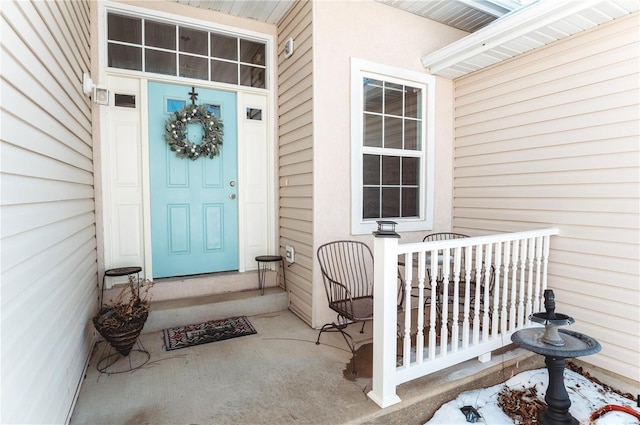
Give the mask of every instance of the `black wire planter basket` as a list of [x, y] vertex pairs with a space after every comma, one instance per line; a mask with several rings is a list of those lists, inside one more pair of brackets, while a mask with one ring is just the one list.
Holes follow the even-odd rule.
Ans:
[[109, 374], [125, 372], [140, 368], [150, 360], [150, 355], [141, 342], [139, 338], [149, 315], [149, 289], [154, 283], [146, 280], [142, 283], [146, 285], [141, 297], [141, 290], [140, 280], [130, 275], [128, 283], [119, 294], [116, 301], [109, 305], [102, 304], [100, 310], [92, 320], [95, 328], [107, 343], [103, 349], [101, 357], [97, 364], [97, 368], [100, 372]]
[[144, 305], [140, 306], [128, 317], [119, 312], [120, 308], [107, 307], [103, 307], [98, 314], [93, 318], [93, 322], [96, 329], [103, 337], [118, 353], [124, 357], [129, 355], [143, 328], [148, 317], [149, 311], [147, 306]]

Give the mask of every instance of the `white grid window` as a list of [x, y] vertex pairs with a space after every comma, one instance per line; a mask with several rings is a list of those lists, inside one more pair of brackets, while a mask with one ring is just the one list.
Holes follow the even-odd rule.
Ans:
[[143, 18], [113, 13], [109, 13], [107, 20], [107, 58], [109, 67], [198, 79], [259, 88], [266, 88], [266, 43], [232, 36]]
[[399, 230], [420, 230], [430, 228], [432, 220], [433, 177], [432, 154], [432, 141], [428, 136], [433, 133], [428, 130], [428, 117], [433, 108], [429, 101], [433, 99], [430, 94], [432, 79], [428, 76], [353, 59], [352, 64], [352, 228], [353, 234], [366, 233], [374, 229], [379, 219], [392, 220], [402, 223]]

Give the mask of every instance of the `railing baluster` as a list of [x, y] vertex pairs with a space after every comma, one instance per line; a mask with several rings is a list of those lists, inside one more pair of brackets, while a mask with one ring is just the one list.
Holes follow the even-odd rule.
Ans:
[[464, 305], [463, 310], [464, 310], [462, 339], [463, 341], [463, 348], [468, 348], [469, 344], [470, 319], [470, 286], [471, 278], [472, 256], [472, 246], [468, 246], [464, 248], [465, 250], [465, 286]]
[[448, 337], [448, 316], [449, 294], [450, 258], [450, 249], [444, 249], [442, 256], [442, 266], [443, 274], [441, 283], [442, 287], [441, 291], [442, 295], [441, 301], [442, 305], [440, 337], [440, 354], [445, 357], [447, 353]]
[[407, 367], [410, 365], [411, 355], [411, 322], [412, 318], [411, 297], [411, 286], [413, 279], [413, 253], [406, 253], [404, 257], [404, 281], [405, 287], [404, 291], [405, 300], [404, 298], [405, 312], [404, 334], [403, 343], [403, 366]]
[[438, 261], [438, 252], [437, 251], [431, 251], [430, 261], [431, 277], [431, 296], [429, 330], [429, 345], [428, 349], [429, 355], [429, 359], [434, 359], [436, 354], [436, 314], [439, 309], [438, 304], [440, 302], [438, 294], [437, 269]]
[[510, 314], [511, 330], [518, 328], [517, 315], [517, 302], [518, 298], [517, 283], [518, 270], [519, 248], [519, 241], [511, 241], [513, 248], [513, 254], [511, 258], [512, 269], [511, 286], [511, 299]]
[[518, 310], [518, 328], [524, 327], [525, 319], [525, 310], [524, 312], [525, 304], [525, 266], [525, 262], [527, 250], [527, 238], [521, 241], [522, 246], [520, 252], [519, 268], [520, 270], [519, 293]]
[[424, 335], [424, 318], [425, 314], [424, 312], [425, 298], [424, 300], [425, 292], [426, 266], [425, 267], [426, 260], [426, 256], [425, 252], [420, 252], [418, 255], [418, 307], [416, 337], [416, 360], [418, 363], [422, 363], [424, 356], [424, 348], [425, 344]]
[[482, 260], [482, 246], [476, 246], [475, 249], [475, 262], [474, 266], [475, 272], [475, 289], [474, 304], [473, 327], [473, 345], [477, 345], [479, 343], [480, 327], [480, 308], [481, 286], [482, 276], [481, 278]]
[[492, 337], [497, 337], [499, 331], [499, 323], [502, 313], [499, 308], [500, 304], [501, 285], [500, 284], [500, 275], [502, 259], [502, 243], [495, 243], [495, 259], [493, 268], [495, 272], [494, 276], [491, 276], [492, 270], [490, 264], [488, 270], [490, 281], [492, 277], [494, 280], [494, 286], [492, 289], [493, 303], [491, 333]]
[[492, 255], [492, 244], [488, 244], [483, 246], [485, 254], [485, 258], [480, 265], [483, 271], [482, 281], [484, 281], [480, 288], [483, 289], [483, 298], [482, 303], [483, 307], [482, 326], [482, 340], [487, 341], [489, 337], [490, 325], [490, 317], [489, 313], [490, 307], [490, 295], [489, 293], [490, 289], [489, 285], [490, 273], [490, 267]]
[[542, 249], [543, 241], [541, 236], [535, 239], [536, 243], [535, 256], [535, 283], [534, 302], [533, 306], [535, 312], [542, 311], [541, 304], [541, 293], [542, 295], [541, 286], [541, 273], [542, 253]]
[[[508, 325], [508, 316], [507, 307], [509, 300], [509, 266], [511, 261], [510, 256], [510, 252], [511, 242], [505, 242], [504, 245], [505, 250], [504, 253], [504, 258], [503, 265], [504, 263], [503, 278], [503, 289], [501, 323], [501, 332], [505, 333], [509, 330]], [[511, 322], [511, 326], [513, 326], [513, 322]]]
[[525, 323], [528, 322], [528, 318], [533, 312], [533, 306], [532, 302], [533, 298], [533, 266], [534, 262], [535, 242], [535, 238], [529, 238], [528, 241], [527, 269], [528, 272], [527, 277], [527, 297]]
[[459, 293], [461, 259], [462, 247], [456, 247], [454, 253], [453, 287], [454, 291], [452, 304], [453, 308], [452, 318], [453, 316], [452, 324], [451, 351], [454, 352], [458, 351], [459, 337]]

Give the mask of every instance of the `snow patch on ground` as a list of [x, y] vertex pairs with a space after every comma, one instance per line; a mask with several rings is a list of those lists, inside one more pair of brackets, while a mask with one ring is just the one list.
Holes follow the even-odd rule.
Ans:
[[[497, 403], [499, 393], [505, 385], [511, 389], [520, 390], [536, 386], [538, 398], [543, 402], [548, 384], [548, 375], [547, 370], [543, 368], [523, 372], [509, 379], [505, 383], [482, 389], [474, 390], [461, 393], [457, 398], [443, 405], [426, 425], [445, 425], [468, 424], [464, 415], [460, 410], [463, 406], [472, 406], [478, 411], [481, 417], [476, 423], [496, 425], [512, 425], [516, 424], [501, 409]], [[565, 369], [564, 373], [566, 389], [571, 401], [570, 413], [582, 424], [588, 424], [591, 413], [606, 404], [627, 405], [640, 412], [635, 402], [612, 392], [605, 391], [603, 387], [590, 381], [578, 373]], [[613, 411], [607, 413], [594, 422], [598, 425], [636, 425], [640, 424], [636, 418], [626, 413]]]

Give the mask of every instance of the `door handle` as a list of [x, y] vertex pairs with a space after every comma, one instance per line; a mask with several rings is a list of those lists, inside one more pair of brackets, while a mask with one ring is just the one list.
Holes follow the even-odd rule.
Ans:
[[233, 200], [234, 199], [236, 198], [236, 194], [231, 194], [230, 193], [229, 198]]
[[235, 187], [236, 186], [236, 182], [232, 180], [232, 181], [229, 182], [229, 184], [231, 187]]

